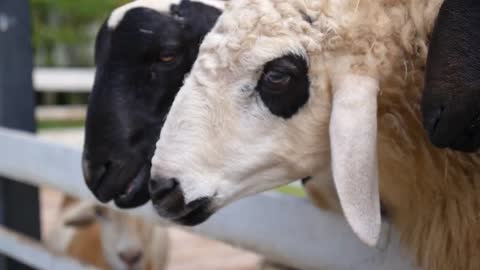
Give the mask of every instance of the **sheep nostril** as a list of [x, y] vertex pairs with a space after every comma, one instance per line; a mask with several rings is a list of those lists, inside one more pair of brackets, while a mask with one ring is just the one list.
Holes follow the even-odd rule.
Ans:
[[179, 181], [175, 178], [161, 178], [155, 177], [149, 180], [149, 186], [150, 196], [155, 209], [158, 214], [163, 217], [168, 218], [175, 218], [185, 213], [188, 209], [185, 203], [185, 199]]
[[130, 266], [137, 264], [141, 259], [143, 255], [141, 251], [122, 251], [124, 252], [119, 252], [118, 256], [124, 263]]
[[441, 106], [438, 110], [436, 110], [433, 116], [433, 119], [432, 132], [435, 132], [441, 119], [443, 111], [445, 110], [445, 106]]
[[166, 178], [154, 177], [156, 178], [152, 178], [149, 182], [149, 188], [150, 194], [152, 194], [155, 198], [160, 199], [164, 197], [168, 194], [170, 193], [178, 187], [179, 184], [176, 178]]

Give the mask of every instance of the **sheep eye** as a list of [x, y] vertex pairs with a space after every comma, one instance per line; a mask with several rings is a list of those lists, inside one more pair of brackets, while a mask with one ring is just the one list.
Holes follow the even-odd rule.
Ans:
[[288, 74], [276, 71], [269, 71], [265, 76], [266, 79], [269, 83], [277, 85], [287, 85], [290, 81], [291, 80], [291, 76]]
[[165, 63], [171, 63], [175, 61], [176, 59], [175, 55], [164, 55], [166, 56], [161, 56], [159, 59], [160, 62]]
[[264, 104], [270, 111], [274, 115], [287, 119], [293, 116], [307, 101], [309, 97], [309, 91], [310, 85], [308, 75], [308, 65], [306, 60], [300, 56], [292, 54], [288, 54], [272, 60], [264, 64], [263, 73], [257, 83], [256, 90]]

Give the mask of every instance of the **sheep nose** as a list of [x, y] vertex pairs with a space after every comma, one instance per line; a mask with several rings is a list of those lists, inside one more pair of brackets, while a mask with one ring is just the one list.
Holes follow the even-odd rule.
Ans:
[[184, 196], [178, 181], [176, 178], [171, 178], [155, 177], [149, 180], [149, 189], [151, 198], [154, 205], [159, 215], [160, 215], [166, 218], [173, 218], [184, 211], [186, 206]]
[[129, 250], [127, 251], [123, 251], [118, 253], [119, 258], [127, 265], [131, 266], [137, 264], [141, 259], [143, 255], [141, 251], [139, 250]]
[[149, 189], [151, 194], [155, 194], [155, 197], [160, 199], [164, 197], [178, 187], [178, 183], [177, 179], [173, 178], [167, 178], [155, 177], [157, 178], [152, 178], [149, 183]]
[[88, 185], [93, 187], [98, 185], [99, 183], [99, 179], [105, 174], [106, 170], [106, 164], [98, 165], [92, 163], [87, 157], [86, 153], [85, 152], [82, 157], [82, 169], [85, 180]]
[[82, 158], [81, 164], [82, 168], [82, 171], [86, 182], [89, 183], [92, 181], [92, 174], [91, 174], [89, 169], [90, 167], [90, 162], [86, 159], [85, 154], [84, 154]]

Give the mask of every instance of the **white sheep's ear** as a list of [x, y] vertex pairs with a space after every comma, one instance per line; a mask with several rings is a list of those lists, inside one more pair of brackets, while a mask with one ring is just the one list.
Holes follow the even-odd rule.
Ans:
[[333, 177], [343, 211], [348, 222], [357, 236], [368, 245], [373, 246], [378, 242], [381, 227], [381, 223], [378, 178], [377, 143], [377, 96], [379, 88], [379, 84], [377, 80], [370, 77], [351, 74], [346, 74], [341, 76], [336, 76], [332, 81], [333, 98], [330, 125], [330, 135]]
[[79, 227], [83, 227], [88, 226], [94, 223], [96, 219], [96, 214], [95, 207], [96, 207], [94, 203], [87, 201], [82, 201], [71, 207], [66, 210], [63, 216], [63, 224], [66, 226]]

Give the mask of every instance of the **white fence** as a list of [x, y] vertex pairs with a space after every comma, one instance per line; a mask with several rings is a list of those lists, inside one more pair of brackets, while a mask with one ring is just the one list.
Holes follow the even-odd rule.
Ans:
[[[34, 68], [32, 76], [34, 88], [37, 92], [52, 93], [56, 92], [77, 93], [86, 93], [91, 91], [93, 85], [95, 69], [91, 68]], [[70, 105], [66, 106], [60, 105], [44, 105], [42, 106], [36, 106], [35, 113], [37, 119], [58, 121], [69, 120], [79, 120], [84, 118], [86, 114], [86, 105]]]
[[[412, 269], [409, 259], [400, 248], [397, 235], [385, 223], [381, 242], [377, 248], [370, 248], [362, 244], [352, 233], [343, 218], [319, 210], [313, 207], [305, 200], [272, 193], [267, 193], [241, 200], [220, 211], [202, 225], [188, 229], [200, 234], [219, 240], [262, 254], [275, 261], [296, 266], [304, 270], [326, 269], [331, 270], [353, 269], [358, 270], [399, 270]], [[43, 141], [35, 136], [21, 132], [0, 128], [0, 175], [36, 186], [48, 186], [84, 199], [92, 199], [92, 196], [84, 184], [80, 168], [81, 153], [76, 150]], [[165, 224], [154, 212], [152, 207], [149, 205], [130, 212], [151, 221]], [[0, 233], [0, 243], [7, 241], [6, 234]], [[4, 249], [0, 244], [0, 253], [13, 256]], [[42, 269], [53, 269], [50, 265], [36, 266]], [[17, 241], [20, 246], [24, 241]]]
[[88, 68], [35, 68], [33, 72], [33, 84], [36, 91], [45, 92], [56, 92], [60, 91], [65, 92], [86, 92], [90, 91], [93, 85], [94, 77], [94, 69]]

